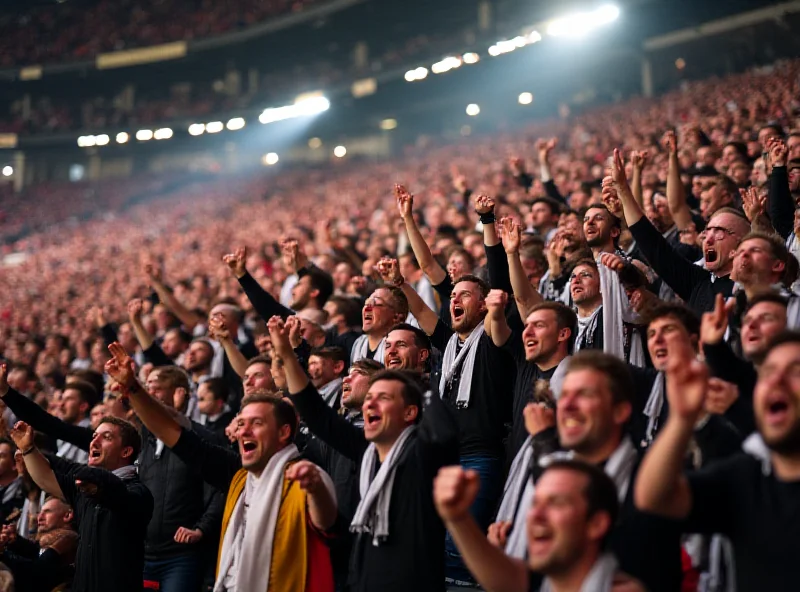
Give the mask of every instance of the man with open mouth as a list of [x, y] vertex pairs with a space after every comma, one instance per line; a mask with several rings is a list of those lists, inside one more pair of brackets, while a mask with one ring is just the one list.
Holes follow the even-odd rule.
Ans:
[[625, 220], [639, 247], [656, 273], [698, 314], [713, 309], [716, 293], [728, 297], [732, 294], [734, 283], [730, 276], [733, 266], [733, 256], [740, 239], [751, 230], [748, 220], [738, 211], [731, 208], [721, 208], [712, 215], [707, 226], [703, 243], [703, 253], [705, 257], [705, 269], [698, 266], [681, 257], [645, 216], [630, 189], [619, 150], [615, 150], [612, 162], [612, 174], [609, 182], [604, 182], [604, 193], [613, 186], [622, 204]]
[[362, 405], [363, 427], [358, 427], [327, 406], [307, 377], [289, 342], [287, 329], [280, 317], [273, 317], [268, 324], [274, 346], [284, 361], [289, 396], [313, 434], [343, 455], [360, 465], [358, 483], [360, 501], [348, 528], [355, 536], [350, 567], [349, 588], [355, 592], [406, 592], [410, 590], [442, 590], [444, 578], [444, 528], [436, 512], [431, 494], [434, 477], [441, 467], [458, 463], [458, 427], [451, 411], [435, 394], [430, 395], [423, 414], [423, 396], [417, 375], [403, 371], [388, 370], [371, 375]]
[[741, 592], [791, 589], [800, 577], [800, 567], [793, 542], [800, 536], [800, 382], [797, 369], [800, 365], [800, 333], [788, 332], [775, 337], [767, 350], [754, 392], [753, 407], [759, 434], [766, 449], [762, 459], [752, 455], [737, 455], [694, 473], [683, 473], [683, 461], [697, 421], [703, 413], [708, 391], [708, 367], [695, 359], [693, 351], [681, 345], [671, 352], [667, 375], [667, 392], [671, 409], [668, 421], [643, 460], [635, 486], [635, 502], [642, 510], [683, 521], [683, 530], [710, 534], [720, 533], [730, 538], [735, 556], [735, 586]]
[[182, 427], [159, 401], [149, 395], [136, 380], [132, 361], [117, 343], [108, 346], [113, 356], [106, 366], [106, 372], [116, 380], [130, 400], [133, 408], [145, 427], [178, 457], [213, 487], [227, 494], [222, 521], [221, 543], [214, 590], [229, 592], [249, 592], [260, 589], [279, 589], [294, 592], [333, 592], [334, 584], [329, 551], [325, 543], [325, 533], [334, 525], [337, 515], [336, 495], [330, 477], [317, 466], [301, 458], [293, 439], [299, 422], [290, 403], [272, 395], [255, 394], [244, 400], [238, 418], [238, 452], [209, 442], [191, 430]]

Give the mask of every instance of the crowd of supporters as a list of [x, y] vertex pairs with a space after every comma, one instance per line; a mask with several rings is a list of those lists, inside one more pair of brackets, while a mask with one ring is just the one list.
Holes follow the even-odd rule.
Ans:
[[[800, 170], [800, 63], [786, 62], [731, 77], [695, 83], [653, 100], [639, 99], [523, 130], [410, 153], [398, 161], [183, 186], [172, 198], [119, 210], [120, 188], [97, 189], [90, 202], [36, 220], [60, 200], [56, 189], [33, 209], [24, 200], [0, 202], [0, 233], [22, 221], [37, 231], [8, 246], [23, 262], [2, 269], [0, 394], [7, 439], [0, 440], [0, 559], [21, 590], [49, 590], [70, 580], [74, 590], [357, 591], [462, 588], [504, 591], [633, 590], [793, 590], [800, 574], [793, 552], [800, 533], [797, 510], [800, 477], [800, 299], [798, 285]], [[82, 217], [89, 206], [97, 215], [71, 224], [48, 224], [65, 216]]]
[[5, 67], [61, 62], [91, 58], [102, 53], [185, 40], [199, 39], [236, 31], [284, 14], [299, 11], [313, 4], [313, 0], [251, 0], [233, 3], [217, 3], [206, 0], [179, 0], [134, 2], [130, 1], [114, 2], [102, 0], [85, 2], [75, 1], [62, 3], [57, 6], [33, 6], [19, 12], [9, 11], [0, 22], [3, 40], [0, 51], [0, 66]]

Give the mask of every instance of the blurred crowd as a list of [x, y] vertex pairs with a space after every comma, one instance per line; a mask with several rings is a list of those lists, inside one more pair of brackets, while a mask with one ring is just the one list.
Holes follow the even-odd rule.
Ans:
[[98, 54], [183, 40], [206, 38], [238, 30], [287, 13], [299, 11], [311, 4], [311, 0], [254, 0], [232, 3], [215, 3], [208, 0], [185, 0], [138, 2], [112, 2], [104, 1], [87, 3], [68, 2], [46, 7], [33, 7], [22, 13], [8, 14], [0, 23], [4, 41], [0, 61], [2, 67], [21, 66], [92, 58]]
[[[166, 198], [123, 208], [128, 198], [154, 190], [158, 179], [99, 185], [47, 186], [0, 198], [0, 237], [27, 233], [4, 248], [14, 262], [3, 267], [0, 306], [0, 396], [4, 397], [3, 425], [20, 451], [18, 508], [31, 513], [42, 491], [67, 501], [76, 518], [60, 525], [81, 535], [69, 550], [40, 541], [71, 566], [76, 590], [101, 590], [121, 570], [165, 590], [250, 590], [255, 581], [294, 590], [459, 589], [512, 590], [790, 590], [800, 576], [791, 552], [800, 534], [796, 496], [800, 475], [800, 391], [796, 383], [800, 351], [798, 292], [800, 217], [800, 61], [787, 61], [732, 76], [689, 83], [659, 98], [633, 100], [521, 129], [408, 152], [397, 160], [188, 184]], [[0, 537], [11, 573], [21, 518]], [[125, 522], [112, 499], [124, 493], [139, 523]], [[89, 542], [111, 541], [128, 552], [98, 556]], [[95, 521], [101, 511], [120, 521], [114, 530]], [[141, 428], [141, 441], [129, 433], [130, 421]], [[158, 30], [143, 39], [160, 40], [171, 32]], [[303, 533], [302, 544], [277, 525]]]

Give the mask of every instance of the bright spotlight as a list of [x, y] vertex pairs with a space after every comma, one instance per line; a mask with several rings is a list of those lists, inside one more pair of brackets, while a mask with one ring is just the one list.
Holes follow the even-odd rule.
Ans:
[[218, 121], [214, 121], [206, 124], [205, 128], [206, 132], [211, 134], [216, 133], [222, 131], [224, 127], [222, 122]]
[[3, 167], [2, 172], [3, 176], [10, 177], [13, 173], [13, 167], [7, 165]]
[[205, 124], [201, 123], [196, 123], [190, 125], [188, 129], [188, 133], [193, 136], [198, 136], [204, 133], [206, 128]]
[[95, 136], [89, 135], [87, 136], [82, 136], [78, 138], [77, 142], [79, 147], [91, 147], [96, 145], [96, 140]]
[[551, 21], [547, 28], [547, 33], [552, 36], [579, 37], [603, 25], [608, 24], [614, 21], [619, 17], [620, 11], [618, 7], [610, 5], [604, 5], [590, 12], [580, 12]]
[[480, 112], [480, 107], [476, 104], [469, 104], [466, 108], [466, 114], [470, 116], [477, 116]]
[[140, 141], [147, 141], [153, 139], [153, 134], [152, 130], [147, 130], [143, 129], [136, 132], [136, 139]]
[[95, 137], [95, 139], [96, 145], [100, 146], [104, 146], [108, 144], [109, 144], [110, 140], [109, 136], [106, 134], [102, 134]]
[[333, 152], [335, 157], [340, 158], [344, 157], [346, 155], [347, 151], [345, 146], [341, 145], [335, 147]]
[[263, 124], [267, 124], [288, 119], [304, 116], [316, 115], [328, 110], [330, 107], [330, 102], [326, 97], [320, 96], [316, 96], [308, 98], [302, 99], [292, 105], [275, 108], [269, 108], [264, 110], [259, 117], [259, 121]]
[[463, 55], [462, 59], [465, 64], [475, 64], [480, 60], [480, 56], [477, 53], [471, 52]]
[[317, 137], [314, 137], [308, 140], [308, 146], [312, 149], [317, 149], [321, 147], [322, 143], [321, 139]]
[[418, 67], [415, 71], [417, 80], [422, 80], [426, 78], [428, 74], [428, 69], [424, 67]]
[[120, 144], [128, 143], [129, 139], [129, 134], [126, 132], [119, 132], [116, 136], [116, 142]]
[[271, 152], [264, 155], [262, 161], [265, 165], [270, 166], [275, 165], [279, 160], [279, 156], [276, 152]]
[[160, 140], [169, 139], [173, 136], [173, 131], [169, 128], [163, 128], [156, 130], [154, 136], [156, 140]]
[[245, 125], [245, 120], [240, 117], [230, 119], [227, 123], [227, 129], [232, 130], [238, 130], [242, 129]]
[[387, 131], [393, 130], [397, 127], [397, 123], [396, 119], [391, 118], [387, 118], [380, 122], [380, 129]]
[[410, 70], [406, 72], [404, 77], [407, 82], [412, 82], [416, 80], [416, 74], [415, 70]]
[[457, 68], [461, 66], [461, 58], [457, 57], [449, 56], [438, 62], [432, 65], [431, 70], [434, 74], [439, 74], [444, 73]]
[[533, 97], [532, 93], [528, 92], [524, 92], [519, 95], [518, 100], [519, 104], [524, 105], [530, 105], [533, 101]]

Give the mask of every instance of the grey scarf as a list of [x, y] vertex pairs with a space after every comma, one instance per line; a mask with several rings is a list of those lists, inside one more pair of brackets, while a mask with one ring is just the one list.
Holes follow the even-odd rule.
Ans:
[[[611, 592], [613, 587], [614, 580], [618, 567], [617, 559], [610, 553], [604, 553], [598, 557], [593, 566], [582, 583], [580, 592]], [[545, 579], [540, 588], [540, 592], [552, 592], [552, 585], [549, 579]]]
[[480, 340], [485, 333], [482, 321], [474, 328], [457, 354], [458, 335], [454, 333], [448, 341], [443, 357], [440, 384], [440, 396], [444, 396], [447, 384], [454, 378], [456, 372], [460, 370], [460, 377], [458, 385], [458, 392], [456, 401], [457, 409], [469, 407], [471, 388], [476, 356]]
[[645, 406], [643, 413], [648, 417], [648, 421], [645, 434], [645, 440], [642, 445], [648, 446], [652, 443], [656, 435], [658, 428], [658, 421], [663, 408], [665, 393], [665, 376], [663, 372], [659, 372], [656, 377], [652, 387], [651, 392]]
[[[351, 364], [359, 360], [369, 358], [369, 337], [365, 334], [358, 337], [354, 343], [351, 352]], [[376, 351], [373, 359], [379, 363], [384, 364], [385, 336], [380, 342]]]
[[[378, 454], [374, 443], [370, 444], [364, 454], [361, 465], [359, 489], [361, 498], [350, 527], [350, 531], [356, 533], [368, 533], [372, 535], [374, 545], [378, 546], [389, 537], [389, 515], [391, 503], [391, 497], [398, 461], [404, 448], [417, 429], [415, 425], [406, 428], [396, 440], [376, 474], [375, 467], [378, 458]], [[398, 502], [404, 503], [405, 499]]]
[[343, 379], [339, 378], [335, 378], [335, 379], [326, 384], [319, 389], [319, 393], [328, 405], [330, 407], [335, 408], [338, 401]]

